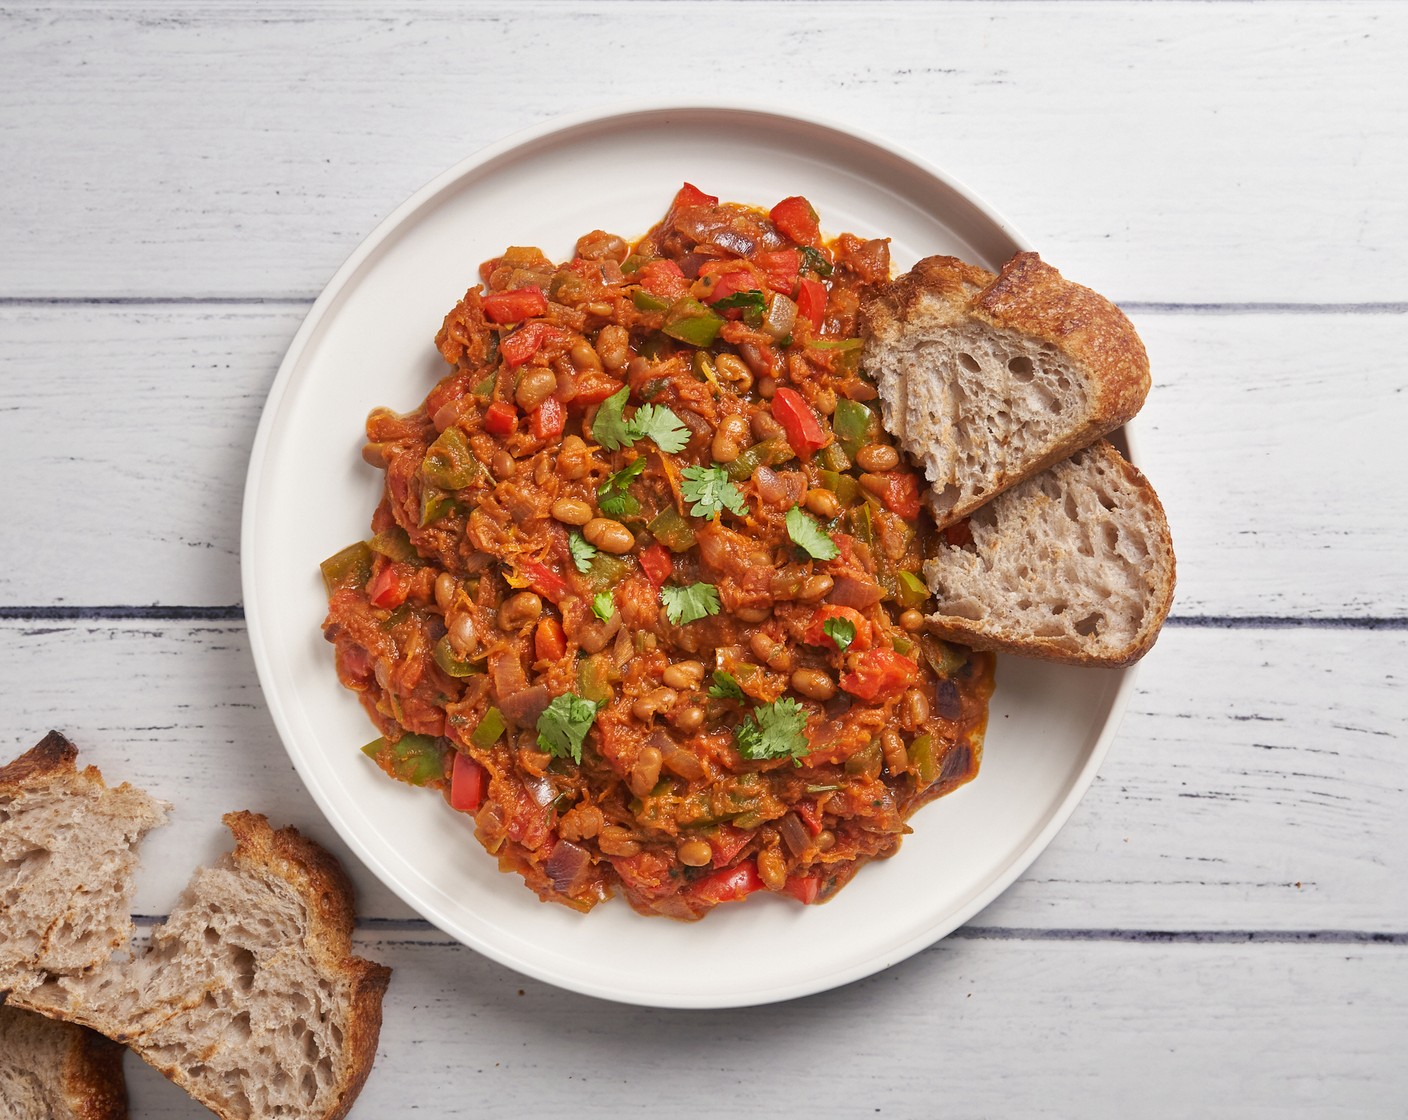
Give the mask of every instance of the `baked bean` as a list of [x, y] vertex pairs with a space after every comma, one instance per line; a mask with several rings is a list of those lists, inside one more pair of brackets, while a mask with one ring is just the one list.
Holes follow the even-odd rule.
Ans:
[[564, 814], [560, 820], [558, 829], [560, 837], [566, 840], [575, 841], [597, 836], [604, 824], [604, 815], [599, 808], [593, 805], [578, 804]]
[[672, 663], [663, 671], [662, 678], [665, 685], [681, 691], [686, 691], [698, 688], [703, 679], [704, 667], [699, 661], [689, 660]]
[[440, 572], [436, 579], [434, 592], [436, 603], [443, 612], [448, 612], [454, 601], [458, 587], [457, 580], [448, 572]]
[[735, 610], [734, 615], [738, 620], [748, 623], [756, 624], [767, 620], [773, 611], [770, 605], [766, 607], [746, 607]]
[[498, 626], [505, 631], [515, 631], [536, 621], [541, 616], [543, 608], [542, 600], [536, 593], [529, 591], [521, 591], [509, 597], [502, 605], [498, 613]]
[[746, 382], [746, 387], [751, 387], [753, 380], [752, 372], [742, 360], [735, 355], [725, 353], [717, 356], [714, 361], [715, 369], [718, 377], [727, 382]]
[[695, 838], [681, 843], [677, 849], [677, 857], [685, 866], [700, 867], [710, 864], [713, 858], [713, 851], [707, 841]]
[[915, 689], [910, 689], [905, 694], [900, 711], [902, 726], [911, 733], [917, 730], [928, 720], [930, 712], [929, 703], [922, 691]]
[[597, 301], [586, 304], [582, 309], [586, 314], [602, 318], [609, 318], [612, 314], [614, 309], [611, 303], [603, 301]]
[[811, 402], [822, 415], [830, 416], [834, 414], [837, 401], [837, 396], [834, 390], [828, 387], [815, 388]]
[[601, 361], [596, 351], [589, 342], [584, 339], [580, 339], [571, 346], [569, 353], [571, 362], [577, 371], [598, 370], [602, 368]]
[[724, 418], [715, 433], [711, 447], [712, 459], [719, 463], [732, 463], [738, 458], [748, 437], [749, 427], [748, 422], [740, 415], [734, 414]]
[[558, 472], [565, 480], [579, 480], [587, 475], [590, 465], [590, 456], [585, 443], [578, 435], [568, 435], [563, 441], [557, 460]]
[[828, 829], [823, 829], [816, 837], [814, 842], [816, 847], [819, 851], [827, 851], [834, 847], [836, 840], [834, 833]]
[[808, 511], [825, 520], [830, 520], [839, 515], [840, 511], [839, 501], [834, 493], [824, 488], [812, 488], [806, 492], [803, 504]]
[[881, 734], [881, 742], [886, 768], [893, 777], [905, 772], [908, 766], [908, 755], [903, 741], [898, 732], [891, 728], [886, 728]]
[[809, 698], [823, 701], [830, 699], [835, 695], [836, 687], [830, 676], [824, 671], [813, 669], [798, 669], [791, 674], [791, 685], [794, 690]]
[[620, 858], [629, 858], [639, 854], [641, 850], [641, 846], [626, 829], [618, 825], [610, 825], [601, 829], [598, 835], [598, 845], [603, 854]]
[[626, 370], [627, 377], [634, 379], [643, 377], [650, 368], [651, 364], [649, 360], [642, 356], [635, 356], [627, 363]]
[[688, 705], [674, 707], [667, 717], [672, 727], [684, 733], [692, 733], [698, 730], [704, 722], [706, 713], [703, 708], [697, 705]]
[[531, 412], [537, 408], [556, 391], [558, 386], [556, 374], [549, 369], [541, 367], [534, 367], [523, 374], [519, 381], [515, 394], [515, 399], [520, 408], [527, 412]]
[[639, 797], [644, 797], [652, 791], [659, 780], [662, 761], [661, 753], [656, 747], [647, 746], [641, 750], [630, 772], [629, 785], [632, 792]]
[[766, 399], [771, 399], [775, 395], [777, 388], [777, 381], [768, 375], [759, 379], [757, 383], [757, 391], [759, 395]]
[[505, 480], [513, 477], [516, 472], [516, 462], [508, 451], [501, 449], [493, 454], [490, 463], [490, 471], [496, 479]]
[[635, 700], [632, 705], [632, 714], [641, 721], [648, 722], [658, 713], [667, 713], [674, 705], [678, 698], [677, 694], [673, 689], [663, 687], [654, 689]]
[[448, 641], [457, 658], [464, 660], [471, 656], [477, 648], [478, 640], [473, 618], [467, 612], [452, 617], [448, 625]]
[[575, 244], [574, 255], [578, 258], [597, 261], [609, 259], [619, 263], [625, 260], [629, 253], [629, 246], [620, 236], [600, 230], [595, 230], [580, 237]]
[[914, 608], [909, 608], [899, 615], [899, 623], [902, 629], [909, 632], [915, 632], [922, 628], [925, 621], [925, 617], [922, 612]]
[[583, 528], [583, 534], [587, 541], [598, 548], [609, 553], [620, 555], [630, 552], [636, 542], [633, 534], [620, 522], [607, 518], [595, 517], [586, 522]]
[[779, 891], [783, 889], [786, 879], [786, 866], [784, 858], [778, 849], [772, 848], [760, 852], [757, 858], [757, 863], [759, 875], [768, 890]]
[[892, 470], [899, 465], [899, 453], [892, 445], [873, 443], [862, 446], [857, 452], [855, 458], [856, 464], [864, 471], [877, 473]]
[[629, 346], [629, 334], [625, 328], [616, 324], [609, 324], [601, 329], [594, 345], [603, 366], [607, 369], [613, 371], [622, 369], [630, 359]]
[[782, 426], [770, 413], [757, 409], [750, 418], [750, 426], [755, 440], [760, 442], [768, 439], [786, 436]]
[[750, 638], [750, 649], [759, 660], [776, 671], [786, 671], [791, 666], [791, 654], [786, 646], [776, 641], [764, 631], [756, 631]]
[[388, 466], [389, 460], [388, 450], [390, 445], [386, 443], [369, 442], [363, 446], [361, 454], [364, 461], [371, 466], [384, 469]]
[[832, 577], [824, 573], [817, 573], [805, 579], [796, 592], [796, 599], [805, 602], [815, 602], [829, 594], [833, 588], [834, 582]]
[[592, 519], [593, 513], [591, 506], [581, 500], [569, 498], [560, 498], [552, 503], [550, 511], [554, 519], [565, 524], [576, 526], [583, 526]]

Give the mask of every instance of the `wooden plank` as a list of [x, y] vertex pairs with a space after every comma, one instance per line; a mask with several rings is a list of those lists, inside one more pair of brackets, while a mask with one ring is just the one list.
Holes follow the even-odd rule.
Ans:
[[[229, 605], [241, 599], [237, 561], [240, 498], [255, 426], [275, 369], [305, 310], [302, 306], [83, 306], [0, 306], [0, 381], [25, 388], [0, 410], [0, 441], [26, 481], [7, 496], [7, 525], [25, 544], [0, 571], [0, 603], [18, 605], [103, 604]], [[1143, 312], [1134, 315], [1152, 356], [1156, 388], [1138, 422], [1144, 466], [1167, 506], [1179, 557], [1178, 614], [1224, 616], [1408, 616], [1408, 585], [1397, 575], [1408, 546], [1408, 491], [1398, 484], [1398, 434], [1408, 429], [1408, 393], [1403, 392], [1400, 357], [1408, 346], [1408, 314], [1174, 314]], [[389, 387], [386, 403], [406, 404], [418, 394]], [[359, 432], [348, 432], [348, 456], [355, 456]]]
[[[694, 65], [651, 67], [647, 99], [658, 102], [734, 97], [773, 107], [800, 103], [797, 74], [825, 77], [806, 86], [805, 110], [880, 131], [939, 164], [987, 197], [1071, 274], [1124, 300], [1353, 302], [1405, 298], [1408, 211], [1401, 204], [1408, 87], [1397, 78], [1408, 35], [1408, 9], [1387, 1], [1283, 6], [1117, 3], [1099, 5], [1020, 3], [876, 4], [735, 3], [723, 19], [716, 4], [525, 0], [512, 9], [389, 3], [367, 10], [318, 4], [189, 6], [8, 4], [0, 15], [0, 101], [9, 158], [0, 161], [0, 226], [10, 231], [0, 266], [0, 295], [312, 295], [380, 218], [445, 166], [519, 128], [619, 97], [608, 75], [677, 53], [686, 27], [691, 59], [727, 59], [733, 80], [711, 87]], [[689, 174], [707, 177], [708, 153]]]
[[[1408, 931], [1408, 794], [1399, 747], [1408, 731], [1408, 707], [1397, 668], [1408, 662], [1408, 633], [1401, 631], [1175, 628], [1166, 632], [1141, 669], [1138, 692], [1102, 773], [1065, 829], [1026, 875], [974, 923], [983, 926], [1054, 929]], [[241, 628], [235, 624], [0, 623], [0, 691], [8, 700], [3, 756], [17, 755], [52, 725], [64, 730], [112, 780], [131, 780], [174, 804], [172, 823], [149, 838], [138, 912], [162, 913], [181, 888], [194, 858], [211, 858], [226, 845], [219, 814], [245, 806], [304, 828], [350, 860], [368, 919], [406, 919], [412, 914], [346, 855], [292, 771], [267, 716]]]
[[[614, 1006], [528, 981], [460, 947], [363, 937], [360, 950], [394, 967], [376, 1065], [351, 1117], [403, 1116], [412, 1100], [420, 1113], [441, 1117], [500, 1115], [615, 1117], [669, 1094], [703, 1117], [738, 1115], [738, 1086], [747, 1085], [747, 1113], [782, 1116], [991, 1116], [1116, 1118], [1201, 1116], [1352, 1118], [1401, 1115], [1408, 1077], [1401, 1055], [1408, 1038], [1408, 998], [1401, 980], [1408, 958], [1404, 946], [1131, 944], [951, 940], [877, 976], [820, 996], [778, 1005], [703, 1014]], [[191, 1120], [207, 1115], [154, 1073], [128, 1058], [134, 1117]]]

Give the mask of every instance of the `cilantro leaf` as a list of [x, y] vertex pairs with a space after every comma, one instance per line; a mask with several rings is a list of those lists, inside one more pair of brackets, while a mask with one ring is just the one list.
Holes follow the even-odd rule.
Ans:
[[624, 407], [629, 394], [629, 387], [624, 387], [616, 393], [602, 401], [591, 424], [593, 438], [602, 446], [609, 450], [617, 450], [634, 442], [624, 418]]
[[607, 590], [596, 594], [592, 601], [592, 609], [597, 618], [603, 621], [609, 620], [615, 612], [615, 602], [612, 593]]
[[597, 703], [568, 692], [554, 698], [537, 720], [538, 745], [555, 757], [570, 757], [579, 764], [582, 759], [582, 745], [595, 720], [599, 707]]
[[638, 478], [645, 468], [646, 462], [644, 457], [640, 457], [626, 467], [610, 475], [598, 488], [598, 506], [602, 513], [614, 518], [634, 516], [640, 512], [639, 502], [628, 491], [628, 487]]
[[577, 571], [584, 574], [591, 569], [592, 563], [598, 552], [597, 548], [586, 541], [580, 532], [574, 530], [568, 534], [568, 541], [570, 554]]
[[708, 690], [708, 696], [715, 699], [745, 699], [745, 695], [737, 681], [730, 673], [722, 670], [716, 670], [713, 674], [713, 681]]
[[661, 599], [670, 622], [676, 625], [683, 625], [711, 615], [717, 615], [720, 609], [720, 603], [717, 591], [713, 585], [701, 582], [685, 586], [666, 586], [661, 589]]
[[627, 426], [628, 433], [635, 439], [650, 438], [661, 451], [673, 454], [683, 449], [693, 435], [670, 408], [646, 403], [639, 407]]
[[804, 733], [807, 719], [806, 713], [794, 698], [785, 697], [770, 704], [756, 707], [753, 714], [735, 730], [736, 745], [740, 755], [749, 760], [761, 760], [791, 757], [795, 759], [807, 754], [809, 750], [808, 741]]
[[824, 278], [831, 276], [833, 267], [820, 250], [813, 247], [805, 246], [801, 248], [802, 256], [802, 270], [809, 270]]
[[825, 635], [831, 638], [839, 652], [844, 652], [854, 640], [856, 635], [856, 628], [853, 622], [843, 617], [833, 617], [825, 620], [822, 625], [822, 630]]
[[760, 313], [766, 311], [766, 297], [762, 291], [755, 289], [743, 291], [737, 291], [719, 300], [713, 302], [710, 306], [716, 310], [741, 309], [746, 311], [753, 310]]
[[795, 506], [788, 511], [785, 521], [789, 536], [794, 543], [814, 559], [826, 561], [833, 559], [838, 555], [838, 549], [831, 537], [814, 518], [803, 512], [800, 507]]
[[740, 517], [748, 514], [748, 508], [742, 494], [729, 479], [726, 468], [715, 465], [710, 467], [690, 466], [682, 470], [682, 493], [684, 500], [693, 503], [690, 510], [693, 515], [715, 520], [721, 509], [727, 509]]

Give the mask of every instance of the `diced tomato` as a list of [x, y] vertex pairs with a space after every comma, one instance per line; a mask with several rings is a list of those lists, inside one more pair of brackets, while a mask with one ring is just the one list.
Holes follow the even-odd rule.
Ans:
[[548, 310], [546, 297], [541, 289], [536, 286], [485, 295], [481, 301], [486, 317], [496, 324], [512, 323], [545, 314]]
[[644, 290], [658, 297], [672, 301], [683, 297], [688, 291], [689, 283], [678, 265], [673, 260], [659, 259], [647, 263], [639, 270], [639, 283]]
[[598, 404], [612, 396], [624, 386], [622, 382], [600, 373], [585, 373], [577, 379], [576, 394], [572, 399], [573, 404], [581, 405]]
[[863, 653], [856, 661], [855, 670], [841, 678], [840, 685], [847, 692], [869, 702], [894, 698], [918, 680], [918, 667], [913, 660], [889, 649], [877, 648]]
[[821, 879], [818, 874], [792, 876], [787, 879], [784, 888], [785, 892], [795, 898], [801, 903], [806, 905], [814, 903], [819, 895], [821, 883]]
[[800, 253], [796, 248], [766, 252], [757, 252], [751, 259], [763, 272], [769, 287], [774, 291], [790, 296], [795, 288], [800, 268]]
[[919, 515], [921, 509], [918, 477], [910, 471], [890, 471], [871, 477], [878, 477], [884, 480], [883, 488], [878, 496], [885, 507], [907, 521], [914, 521]]
[[690, 893], [698, 898], [718, 903], [740, 901], [763, 887], [754, 859], [748, 859], [731, 868], [716, 871], [696, 881], [689, 889]]
[[809, 459], [813, 452], [827, 445], [830, 441], [829, 435], [824, 431], [816, 414], [802, 396], [790, 387], [777, 388], [772, 400], [771, 409], [773, 415], [783, 427], [789, 444], [802, 459]]
[[949, 545], [957, 547], [965, 547], [973, 543], [973, 539], [969, 519], [966, 518], [949, 526], [943, 530], [945, 540]]
[[566, 642], [563, 628], [557, 619], [549, 616], [543, 618], [538, 622], [534, 636], [534, 647], [536, 659], [540, 661], [560, 661], [566, 654]]
[[526, 324], [504, 337], [500, 341], [500, 352], [509, 368], [517, 368], [533, 357], [543, 345], [550, 328], [548, 323], [538, 320]]
[[487, 780], [487, 772], [481, 764], [464, 754], [456, 753], [452, 768], [450, 790], [450, 804], [453, 809], [463, 812], [476, 812], [482, 803]]
[[712, 863], [715, 868], [725, 867], [732, 862], [752, 837], [752, 833], [738, 828], [728, 823], [722, 823], [708, 840], [714, 852]]
[[426, 414], [432, 418], [445, 405], [463, 398], [470, 390], [470, 379], [458, 372], [444, 379], [432, 389], [425, 402]]
[[398, 565], [388, 563], [366, 584], [367, 597], [373, 606], [384, 609], [393, 609], [400, 606], [406, 600], [411, 584], [401, 573]]
[[[757, 280], [752, 272], [742, 269], [738, 269], [718, 275], [715, 281], [704, 298], [704, 302], [714, 304], [736, 293], [758, 290]], [[728, 308], [721, 311], [726, 318], [737, 319], [741, 317], [743, 311], [739, 308]]]
[[769, 216], [780, 232], [799, 245], [816, 247], [820, 242], [819, 219], [811, 204], [802, 196], [792, 196], [783, 200], [773, 207]]
[[824, 822], [822, 812], [819, 803], [815, 801], [801, 801], [795, 807], [797, 813], [812, 836], [818, 836], [823, 829]]
[[678, 210], [688, 207], [708, 206], [716, 205], [719, 201], [717, 196], [708, 195], [690, 183], [685, 182], [676, 195], [671, 206], [671, 210]]
[[565, 427], [566, 409], [562, 402], [554, 397], [548, 397], [531, 415], [531, 430], [536, 439], [550, 439], [561, 435]]
[[830, 619], [843, 618], [851, 622], [855, 629], [855, 635], [847, 651], [860, 652], [870, 649], [872, 642], [872, 625], [857, 609], [830, 604], [825, 604], [816, 612], [808, 626], [803, 639], [807, 644], [826, 647], [833, 650], [837, 647], [831, 636], [825, 633], [824, 624]]
[[639, 564], [652, 584], [657, 588], [663, 585], [673, 571], [673, 562], [668, 550], [658, 542], [641, 551], [639, 558]]
[[528, 578], [533, 589], [553, 603], [558, 603], [569, 593], [570, 588], [563, 578], [542, 563], [531, 562], [521, 566], [522, 573]]
[[496, 401], [490, 404], [484, 414], [484, 427], [490, 434], [500, 437], [506, 437], [514, 433], [517, 429], [519, 420], [516, 408], [511, 404]]
[[798, 314], [810, 322], [814, 330], [820, 330], [826, 306], [827, 293], [824, 285], [818, 280], [807, 278], [800, 281], [797, 303], [798, 307]]

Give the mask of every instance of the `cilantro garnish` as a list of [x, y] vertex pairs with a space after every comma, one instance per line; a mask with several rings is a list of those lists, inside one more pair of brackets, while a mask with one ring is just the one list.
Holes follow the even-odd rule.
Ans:
[[609, 476], [600, 486], [597, 493], [599, 510], [608, 516], [615, 518], [634, 516], [640, 512], [639, 502], [628, 492], [628, 488], [642, 473], [646, 464], [644, 457], [639, 457], [629, 465]]
[[735, 734], [737, 750], [745, 759], [762, 760], [790, 757], [795, 759], [808, 754], [808, 743], [804, 732], [807, 718], [806, 713], [794, 698], [785, 697], [770, 704], [755, 708], [753, 715], [737, 728]]
[[685, 501], [693, 503], [690, 510], [693, 515], [715, 520], [721, 509], [727, 509], [738, 516], [746, 516], [748, 508], [740, 491], [729, 479], [726, 469], [719, 466], [689, 466], [682, 470], [682, 494]]
[[828, 277], [832, 274], [833, 268], [831, 264], [819, 250], [813, 247], [805, 246], [801, 248], [802, 256], [802, 270], [809, 270], [824, 278]]
[[738, 291], [712, 303], [711, 307], [716, 310], [741, 309], [745, 311], [754, 310], [760, 313], [766, 310], [766, 298], [763, 292], [756, 289], [742, 291]]
[[825, 620], [822, 625], [822, 630], [825, 635], [831, 638], [838, 651], [844, 652], [854, 640], [856, 635], [856, 628], [853, 622], [843, 617], [833, 617]]
[[597, 618], [607, 622], [615, 612], [615, 602], [612, 593], [607, 590], [594, 595], [592, 602], [592, 609]]
[[728, 671], [716, 670], [713, 674], [713, 683], [708, 690], [708, 696], [715, 699], [744, 699], [745, 695], [736, 679]]
[[670, 408], [651, 404], [642, 404], [628, 421], [624, 416], [624, 409], [629, 393], [629, 387], [624, 387], [601, 403], [592, 424], [592, 434], [599, 444], [610, 451], [631, 446], [642, 438], [650, 438], [662, 452], [677, 453], [685, 447], [692, 435]]
[[586, 573], [592, 568], [592, 562], [598, 554], [597, 548], [585, 540], [581, 533], [577, 531], [571, 531], [568, 536], [569, 551], [575, 567], [579, 573]]
[[582, 759], [582, 745], [598, 714], [599, 704], [568, 692], [554, 698], [537, 721], [538, 745], [555, 757], [570, 757], [579, 764]]
[[794, 543], [814, 559], [826, 561], [833, 559], [838, 555], [838, 549], [831, 537], [816, 520], [795, 506], [788, 511], [785, 521], [789, 536]]
[[701, 582], [685, 586], [666, 586], [661, 589], [661, 599], [670, 622], [676, 625], [682, 625], [719, 613], [720, 603], [717, 591], [713, 585]]

